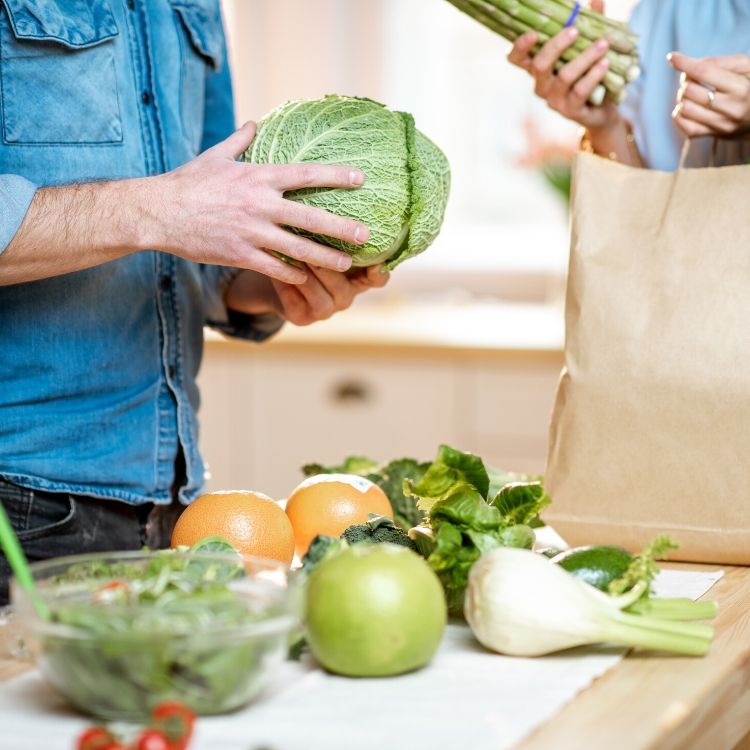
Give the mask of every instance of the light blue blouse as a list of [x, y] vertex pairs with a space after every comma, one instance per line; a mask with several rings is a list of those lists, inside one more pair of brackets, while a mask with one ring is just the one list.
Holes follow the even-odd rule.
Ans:
[[[671, 51], [679, 51], [694, 57], [718, 56], [743, 53], [750, 56], [750, 2], [746, 0], [642, 0], [632, 13], [631, 26], [640, 36], [640, 50], [643, 72], [640, 78], [629, 87], [627, 100], [622, 106], [623, 113], [632, 122], [639, 149], [649, 167], [669, 171], [676, 169], [684, 140], [671, 119], [680, 77], [667, 62], [666, 55]], [[750, 158], [750, 141], [723, 141], [717, 143], [716, 164], [721, 165], [747, 162]], [[687, 166], [707, 166], [710, 159], [712, 139], [701, 138], [692, 145]]]

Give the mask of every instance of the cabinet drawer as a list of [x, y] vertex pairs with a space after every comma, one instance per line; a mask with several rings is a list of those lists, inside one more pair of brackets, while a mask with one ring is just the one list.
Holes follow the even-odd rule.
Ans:
[[476, 367], [471, 376], [472, 385], [467, 396], [467, 422], [472, 425], [476, 436], [506, 436], [516, 438], [537, 439], [541, 438], [546, 441], [548, 426], [555, 395], [560, 368], [552, 364], [536, 365], [531, 363], [519, 364], [509, 363], [500, 367]]

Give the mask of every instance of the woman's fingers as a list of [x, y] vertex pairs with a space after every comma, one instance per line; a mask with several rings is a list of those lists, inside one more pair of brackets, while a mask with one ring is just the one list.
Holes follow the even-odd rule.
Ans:
[[[603, 38], [598, 41], [590, 45], [579, 55], [561, 68], [557, 73], [557, 79], [569, 89], [573, 87], [579, 80], [590, 73], [598, 61], [602, 59], [607, 53], [609, 45]], [[608, 66], [603, 69], [606, 71]]]
[[605, 59], [598, 62], [581, 78], [574, 85], [570, 94], [576, 99], [579, 106], [584, 106], [588, 102], [594, 91], [602, 82], [609, 68], [609, 62]]
[[563, 53], [574, 43], [578, 36], [578, 30], [572, 27], [560, 32], [550, 39], [533, 58], [530, 69], [537, 81], [537, 95], [544, 96], [553, 77], [555, 64], [560, 60]]
[[716, 90], [732, 94], [743, 95], [747, 90], [748, 80], [746, 76], [728, 69], [709, 59], [695, 59], [678, 52], [673, 52], [668, 55], [668, 60], [673, 67], [695, 81], [714, 87]]
[[689, 120], [706, 127], [709, 132], [720, 135], [733, 133], [736, 129], [736, 122], [726, 116], [722, 113], [711, 109], [708, 109], [689, 100], [685, 100], [675, 109], [675, 120], [679, 117], [685, 120]]
[[508, 57], [509, 62], [525, 70], [529, 71], [533, 59], [532, 54], [533, 49], [537, 41], [537, 35], [533, 32], [529, 32], [519, 37], [514, 43]]

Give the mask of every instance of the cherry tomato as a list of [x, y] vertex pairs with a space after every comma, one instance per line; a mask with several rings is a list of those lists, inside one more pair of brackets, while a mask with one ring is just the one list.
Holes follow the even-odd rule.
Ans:
[[196, 718], [195, 713], [185, 705], [174, 701], [161, 702], [151, 712], [151, 723], [153, 727], [157, 728], [167, 736], [171, 744], [169, 750], [185, 750], [192, 734]]
[[86, 729], [78, 738], [76, 746], [77, 750], [107, 750], [115, 741], [115, 739], [108, 729], [102, 726], [93, 726]]
[[169, 737], [163, 732], [155, 728], [148, 727], [141, 732], [135, 745], [134, 750], [173, 750], [174, 746], [170, 741]]
[[95, 591], [93, 595], [93, 601], [100, 603], [105, 603], [114, 599], [121, 590], [127, 590], [128, 584], [123, 581], [114, 580], [106, 584]]

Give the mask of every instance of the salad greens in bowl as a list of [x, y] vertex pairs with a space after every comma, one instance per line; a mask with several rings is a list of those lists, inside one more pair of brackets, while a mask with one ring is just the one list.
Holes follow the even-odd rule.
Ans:
[[290, 632], [298, 625], [300, 592], [286, 565], [270, 560], [213, 552], [204, 544], [202, 550], [177, 549], [152, 552], [99, 553], [54, 559], [30, 565], [39, 595], [49, 611], [48, 616], [40, 616], [30, 596], [14, 581], [11, 588], [14, 608], [44, 675], [81, 711], [106, 720], [143, 720], [157, 703], [169, 700], [181, 701], [201, 716], [231, 711], [248, 703], [259, 692], [272, 668], [285, 657]]

